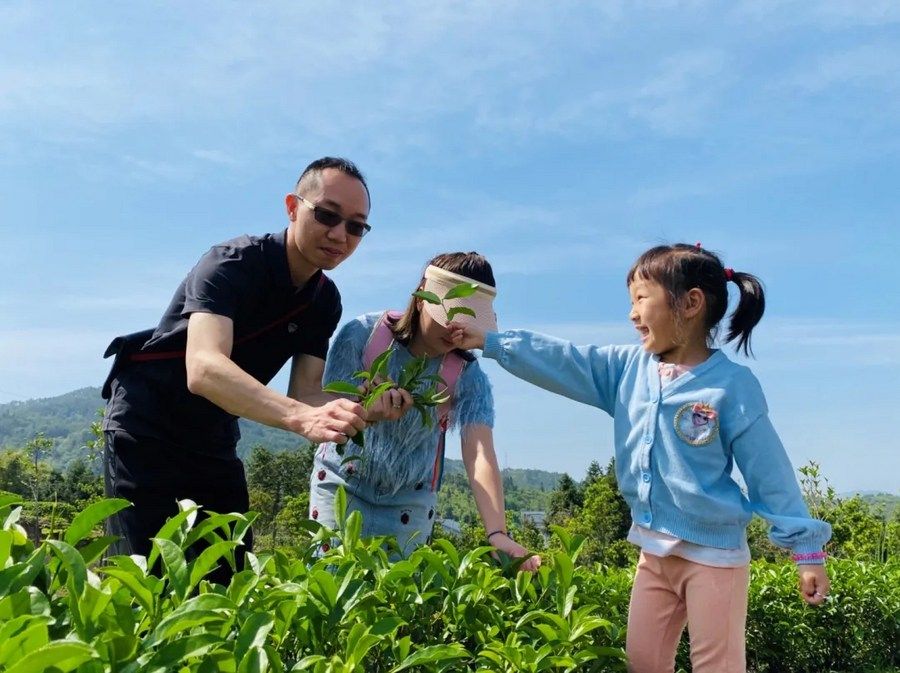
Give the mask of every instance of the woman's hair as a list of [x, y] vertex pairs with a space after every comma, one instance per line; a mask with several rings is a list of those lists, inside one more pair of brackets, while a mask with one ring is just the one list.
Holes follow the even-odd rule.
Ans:
[[707, 341], [712, 341], [717, 327], [726, 314], [728, 299], [727, 283], [730, 279], [738, 286], [740, 297], [738, 305], [731, 317], [726, 343], [737, 339], [736, 350], [752, 356], [750, 340], [752, 331], [763, 315], [765, 306], [764, 290], [759, 279], [753, 275], [725, 268], [717, 255], [697, 245], [679, 244], [658, 246], [648, 250], [640, 256], [628, 272], [627, 281], [628, 287], [636, 279], [644, 279], [659, 283], [668, 293], [671, 306], [677, 317], [684, 296], [693, 288], [698, 288], [703, 292], [706, 302], [705, 327], [707, 331]]
[[[495, 287], [496, 283], [490, 263], [481, 255], [476, 252], [456, 252], [440, 254], [431, 259], [425, 267], [432, 265], [440, 268], [469, 278], [476, 282]], [[404, 313], [391, 327], [395, 340], [404, 345], [408, 346], [419, 330], [420, 314], [419, 299], [412, 297]], [[466, 351], [456, 351], [468, 359], [472, 359], [471, 354]], [[418, 288], [421, 289], [424, 279], [424, 274]]]

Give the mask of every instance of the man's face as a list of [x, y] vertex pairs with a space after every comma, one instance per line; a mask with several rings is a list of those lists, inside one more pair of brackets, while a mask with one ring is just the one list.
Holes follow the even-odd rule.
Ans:
[[[337, 266], [354, 252], [360, 241], [360, 237], [348, 234], [345, 221], [331, 228], [318, 222], [313, 211], [296, 198], [288, 196], [286, 203], [291, 222], [290, 231], [293, 246], [288, 252], [293, 274], [295, 270], [306, 278], [318, 269], [330, 270]], [[363, 222], [367, 220], [369, 208], [368, 196], [365, 188], [359, 180], [336, 169], [323, 169], [319, 177], [318, 186], [302, 195], [312, 204], [339, 214], [342, 218]]]

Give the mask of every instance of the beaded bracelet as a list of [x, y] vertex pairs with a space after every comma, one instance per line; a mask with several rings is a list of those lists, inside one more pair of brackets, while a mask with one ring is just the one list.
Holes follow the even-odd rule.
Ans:
[[819, 552], [801, 553], [793, 554], [791, 559], [795, 562], [810, 561], [822, 561], [827, 557], [827, 553], [823, 551], [817, 551]]
[[507, 535], [507, 531], [500, 529], [493, 531], [487, 535], [486, 539], [490, 542], [491, 537], [497, 534], [502, 534]]

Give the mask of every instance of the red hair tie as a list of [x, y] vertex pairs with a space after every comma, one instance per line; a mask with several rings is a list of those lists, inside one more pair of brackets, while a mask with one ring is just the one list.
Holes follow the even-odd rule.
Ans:
[[697, 242], [695, 245], [695, 246], [697, 250], [701, 250], [702, 249], [702, 245], [701, 242]]
[[732, 281], [734, 276], [734, 272], [732, 268], [726, 268], [724, 269], [724, 273], [726, 280], [727, 281]]

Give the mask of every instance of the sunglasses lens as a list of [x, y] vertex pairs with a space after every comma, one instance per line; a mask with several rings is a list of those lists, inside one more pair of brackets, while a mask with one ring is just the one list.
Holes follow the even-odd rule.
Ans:
[[346, 223], [346, 229], [348, 234], [358, 237], [364, 236], [370, 228], [366, 223], [353, 220], [348, 220]]
[[314, 214], [315, 218], [319, 223], [329, 227], [337, 226], [343, 219], [339, 214], [333, 211], [319, 207], [315, 207]]

